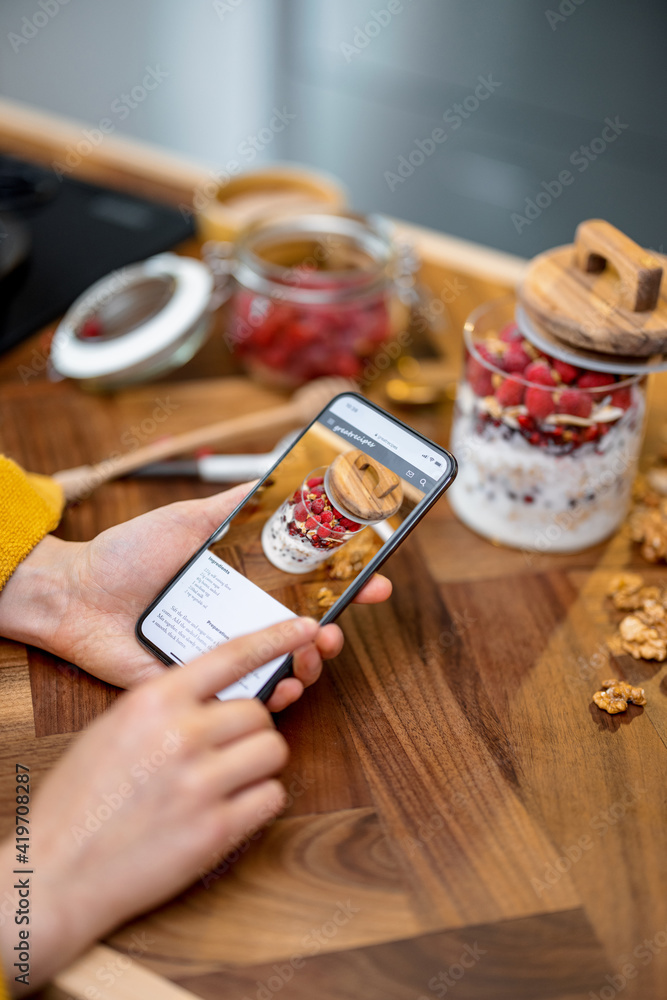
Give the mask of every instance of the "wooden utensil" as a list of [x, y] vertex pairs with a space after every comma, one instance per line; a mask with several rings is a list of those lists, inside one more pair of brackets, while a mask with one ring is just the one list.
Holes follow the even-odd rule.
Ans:
[[298, 389], [289, 402], [279, 406], [215, 423], [154, 442], [124, 455], [97, 463], [57, 472], [53, 477], [62, 485], [67, 501], [83, 499], [101, 484], [120, 477], [148, 464], [188, 452], [207, 445], [228, 445], [242, 438], [246, 439], [256, 433], [264, 432], [269, 428], [275, 429], [277, 435], [308, 422], [338, 393], [358, 389], [347, 379], [331, 377], [316, 380]]
[[402, 502], [402, 490], [400, 478], [394, 473], [357, 448], [337, 456], [328, 470], [326, 488], [335, 506], [350, 514], [352, 518], [364, 521], [374, 521], [386, 519], [397, 512]]
[[665, 258], [643, 249], [610, 224], [602, 220], [588, 220], [578, 225], [574, 244], [556, 248], [539, 255], [532, 261], [518, 290], [518, 297], [531, 321], [543, 332], [570, 345], [599, 353], [644, 358], [667, 351], [667, 298], [661, 284]]

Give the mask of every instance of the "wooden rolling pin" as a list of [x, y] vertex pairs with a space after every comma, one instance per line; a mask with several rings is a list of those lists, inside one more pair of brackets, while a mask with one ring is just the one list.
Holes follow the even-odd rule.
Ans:
[[52, 477], [61, 484], [67, 501], [83, 499], [101, 484], [120, 477], [152, 462], [159, 461], [209, 445], [228, 445], [257, 432], [265, 432], [269, 427], [279, 435], [287, 430], [311, 421], [324, 406], [338, 393], [356, 390], [356, 386], [347, 379], [331, 377], [316, 380], [298, 389], [288, 403], [235, 418], [228, 419], [154, 442], [124, 455], [97, 463], [59, 471]]

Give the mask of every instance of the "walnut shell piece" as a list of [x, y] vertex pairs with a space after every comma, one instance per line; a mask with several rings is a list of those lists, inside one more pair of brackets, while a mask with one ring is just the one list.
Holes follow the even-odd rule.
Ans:
[[658, 586], [645, 585], [641, 575], [627, 572], [615, 575], [610, 581], [607, 592], [616, 609], [632, 613], [625, 616], [619, 624], [617, 634], [607, 643], [610, 650], [615, 656], [625, 652], [637, 659], [655, 660], [661, 662], [667, 659], [667, 591]]
[[641, 554], [648, 561], [654, 563], [667, 559], [667, 500], [662, 499], [656, 507], [650, 507], [639, 504], [631, 512], [628, 523], [632, 540], [641, 544]]
[[318, 608], [325, 611], [332, 607], [336, 600], [336, 596], [330, 588], [322, 586], [318, 591], [316, 596]]
[[644, 689], [633, 686], [625, 682], [614, 679], [601, 681], [602, 689], [593, 694], [593, 700], [596, 705], [610, 714], [616, 714], [626, 711], [629, 703], [643, 706], [647, 703]]

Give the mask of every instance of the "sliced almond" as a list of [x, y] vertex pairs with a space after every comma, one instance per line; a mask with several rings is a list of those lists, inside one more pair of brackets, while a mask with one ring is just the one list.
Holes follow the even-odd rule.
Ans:
[[502, 357], [506, 353], [510, 346], [510, 344], [499, 339], [498, 337], [492, 336], [486, 338], [485, 342], [485, 346], [494, 354]]
[[614, 422], [623, 416], [624, 411], [622, 408], [609, 405], [605, 405], [596, 410], [593, 411], [592, 418], [593, 422]]
[[499, 419], [503, 416], [503, 409], [495, 396], [487, 396], [482, 399], [480, 404], [481, 408], [485, 410], [494, 418]]
[[549, 414], [545, 419], [545, 423], [553, 425], [572, 425], [584, 427], [591, 426], [596, 422], [593, 419], [562, 413]]

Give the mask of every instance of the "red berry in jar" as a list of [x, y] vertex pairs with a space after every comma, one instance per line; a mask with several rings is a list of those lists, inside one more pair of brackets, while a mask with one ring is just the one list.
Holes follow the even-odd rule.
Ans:
[[[492, 379], [492, 371], [471, 354], [468, 358], [466, 368], [466, 376], [474, 393], [479, 396], [488, 396], [493, 394], [494, 390]], [[497, 364], [488, 348], [483, 344], [478, 344], [476, 348], [481, 357], [490, 364]]]
[[574, 389], [564, 389], [558, 396], [557, 411], [561, 413], [583, 418], [588, 418], [591, 414], [593, 403], [590, 393]]
[[513, 343], [503, 357], [502, 362], [502, 366], [505, 371], [515, 373], [522, 373], [531, 364], [532, 358], [521, 343]]
[[555, 358], [552, 362], [552, 367], [558, 374], [562, 382], [569, 385], [573, 383], [579, 374], [579, 369], [568, 363]]
[[611, 395], [611, 405], [625, 410], [629, 409], [632, 401], [631, 388], [625, 387], [613, 391]]
[[502, 382], [495, 392], [495, 396], [502, 407], [511, 407], [520, 405], [523, 401], [525, 387], [517, 378], [509, 377]]
[[525, 370], [523, 374], [526, 381], [540, 385], [555, 387], [558, 382], [546, 361], [538, 360], [531, 363]]
[[[579, 377], [577, 384], [580, 388], [591, 389], [598, 389], [612, 384], [616, 381], [614, 375], [607, 374], [599, 372], [589, 371]], [[602, 393], [599, 397], [602, 398]]]
[[556, 408], [553, 396], [553, 394], [546, 389], [534, 387], [529, 387], [526, 392], [524, 401], [529, 414], [536, 419], [542, 420], [554, 412]]
[[517, 325], [515, 322], [511, 322], [503, 327], [498, 336], [500, 340], [506, 343], [520, 342], [523, 340], [523, 336], [519, 330]]

